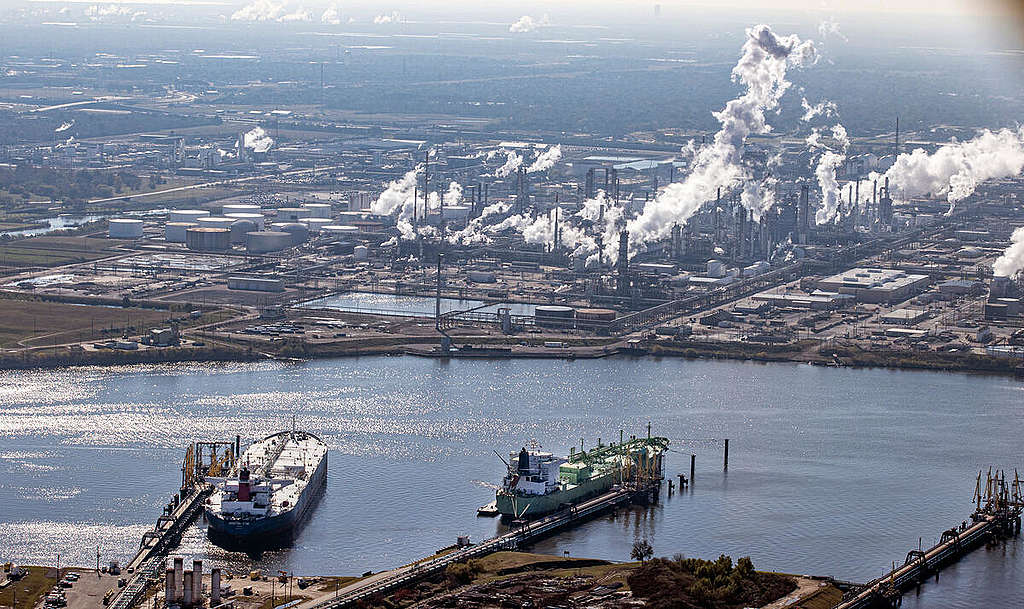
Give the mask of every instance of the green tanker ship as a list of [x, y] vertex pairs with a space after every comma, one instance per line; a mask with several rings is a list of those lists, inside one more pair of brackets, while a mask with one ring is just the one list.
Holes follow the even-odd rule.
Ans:
[[588, 451], [572, 449], [568, 458], [560, 457], [544, 451], [535, 443], [509, 455], [508, 470], [501, 486], [496, 492], [494, 509], [503, 516], [519, 519], [537, 517], [586, 500], [609, 490], [615, 485], [630, 485], [660, 480], [663, 474], [663, 455], [669, 444], [668, 438], [650, 437], [646, 438], [633, 438], [619, 443], [600, 444]]

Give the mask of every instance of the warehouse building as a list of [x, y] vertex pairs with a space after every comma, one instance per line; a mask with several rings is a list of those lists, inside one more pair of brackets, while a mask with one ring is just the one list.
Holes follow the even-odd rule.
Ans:
[[871, 268], [855, 268], [848, 271], [817, 281], [818, 290], [852, 295], [861, 303], [892, 303], [904, 301], [922, 291], [929, 283], [928, 275], [911, 274], [898, 270]]

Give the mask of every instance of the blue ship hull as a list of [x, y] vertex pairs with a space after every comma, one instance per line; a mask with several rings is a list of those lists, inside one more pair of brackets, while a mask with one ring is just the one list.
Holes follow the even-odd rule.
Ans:
[[296, 535], [323, 493], [326, 483], [327, 456], [325, 455], [293, 508], [277, 515], [264, 518], [245, 520], [226, 519], [208, 509], [205, 513], [208, 525], [207, 533], [211, 540], [221, 545], [233, 547], [274, 547], [289, 543]]

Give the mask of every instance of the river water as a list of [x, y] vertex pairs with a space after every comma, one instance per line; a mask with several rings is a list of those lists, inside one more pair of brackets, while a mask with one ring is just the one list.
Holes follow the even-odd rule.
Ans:
[[[757, 568], [867, 581], [922, 542], [933, 544], [941, 531], [969, 517], [975, 476], [980, 468], [1020, 466], [1024, 384], [1012, 379], [939, 373], [821, 368], [806, 365], [660, 359], [442, 361], [409, 357], [371, 357], [308, 362], [91, 368], [0, 373], [0, 562], [52, 563], [58, 551], [64, 564], [93, 564], [97, 546], [104, 558], [127, 560], [180, 481], [182, 450], [188, 441], [260, 437], [290, 426], [292, 417], [330, 444], [328, 486], [320, 505], [291, 548], [250, 557], [211, 546], [200, 523], [187, 533], [181, 552], [234, 568], [288, 569], [298, 574], [357, 574], [403, 564], [453, 543], [460, 533], [479, 541], [499, 531], [498, 521], [474, 516], [476, 508], [494, 496], [486, 484], [499, 481], [504, 467], [491, 450], [505, 454], [533, 439], [561, 454], [580, 441], [617, 439], [619, 428], [640, 435], [650, 420], [654, 433], [673, 440], [666, 467], [670, 475], [689, 470], [689, 454], [696, 454], [696, 479], [691, 491], [664, 498], [659, 505], [603, 517], [537, 544], [536, 551], [625, 561], [634, 538], [648, 537], [659, 555], [752, 557]], [[1024, 559], [1016, 542], [973, 553], [904, 601], [904, 607], [1015, 606], [1024, 573]], [[723, 472], [721, 438], [731, 438], [729, 472]]]

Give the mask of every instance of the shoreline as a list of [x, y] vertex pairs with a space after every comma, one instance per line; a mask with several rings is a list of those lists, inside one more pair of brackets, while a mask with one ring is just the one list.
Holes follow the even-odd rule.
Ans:
[[118, 366], [145, 364], [276, 361], [297, 362], [348, 357], [389, 356], [430, 357], [440, 359], [561, 359], [570, 360], [625, 356], [649, 358], [720, 359], [771, 363], [783, 362], [840, 368], [872, 368], [979, 374], [1018, 378], [1024, 375], [1024, 361], [969, 353], [894, 351], [870, 351], [848, 346], [830, 346], [824, 355], [812, 340], [779, 346], [742, 343], [674, 340], [632, 344], [621, 341], [562, 341], [564, 346], [557, 348], [544, 347], [543, 343], [523, 345], [523, 341], [496, 340], [492, 337], [459, 337], [460, 341], [472, 345], [446, 358], [435, 351], [440, 342], [416, 337], [410, 340], [394, 339], [383, 341], [347, 341], [343, 344], [310, 344], [286, 345], [277, 349], [228, 346], [225, 342], [215, 346], [151, 348], [135, 351], [66, 351], [48, 354], [42, 351], [0, 355], [0, 370], [46, 370], [71, 367]]

